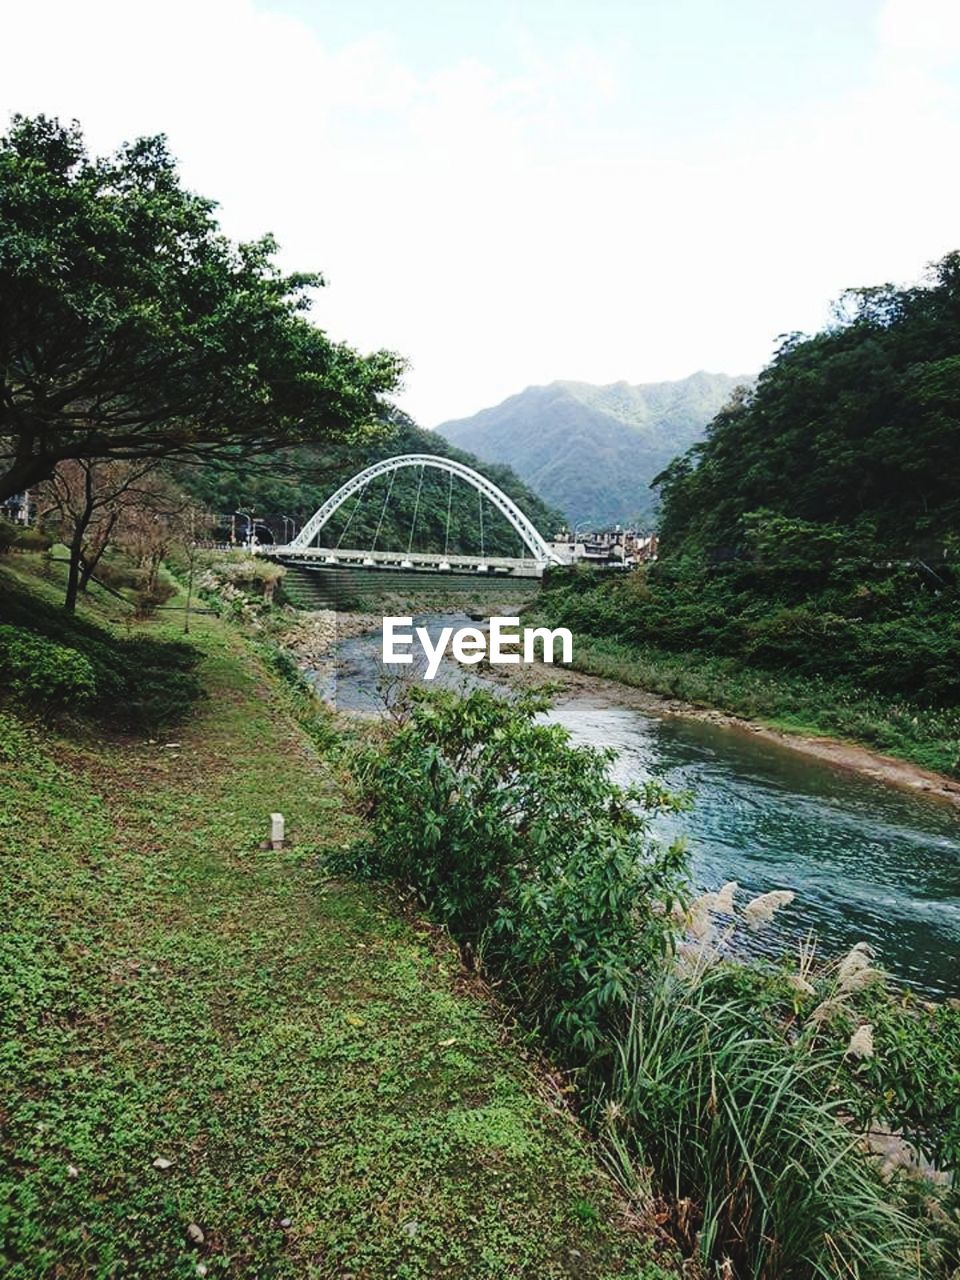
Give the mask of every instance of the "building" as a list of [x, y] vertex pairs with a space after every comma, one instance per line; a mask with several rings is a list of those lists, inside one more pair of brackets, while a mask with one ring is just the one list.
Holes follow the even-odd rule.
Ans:
[[26, 525], [30, 524], [34, 514], [34, 506], [31, 491], [23, 493], [12, 495], [0, 504], [0, 516], [12, 522]]
[[561, 529], [549, 546], [566, 562], [586, 562], [602, 565], [626, 567], [656, 559], [658, 548], [658, 534], [622, 529], [618, 526], [611, 530], [580, 532]]

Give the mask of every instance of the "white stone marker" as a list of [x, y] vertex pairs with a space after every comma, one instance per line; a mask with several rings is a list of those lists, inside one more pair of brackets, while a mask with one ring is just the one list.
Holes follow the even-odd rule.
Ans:
[[280, 813], [276, 812], [271, 814], [271, 835], [270, 842], [272, 849], [277, 850], [283, 848], [284, 844], [285, 823], [284, 816]]

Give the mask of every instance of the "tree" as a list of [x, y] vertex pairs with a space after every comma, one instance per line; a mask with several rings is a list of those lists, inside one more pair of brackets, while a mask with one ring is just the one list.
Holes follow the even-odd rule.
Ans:
[[158, 463], [154, 461], [139, 462], [73, 460], [61, 463], [39, 490], [39, 519], [43, 525], [55, 528], [68, 547], [69, 565], [65, 606], [71, 612], [75, 609], [78, 593], [85, 591], [109, 545], [125, 535], [132, 539], [135, 530], [144, 523], [149, 526], [167, 522], [187, 504], [157, 472]]
[[812, 336], [789, 335], [750, 393], [720, 412], [708, 429], [706, 439], [654, 480], [663, 494], [662, 549], [665, 558], [716, 559], [718, 550], [747, 555], [745, 516], [760, 509], [806, 523], [841, 527], [872, 543], [877, 557], [941, 557], [947, 540], [960, 523], [960, 255], [952, 252], [932, 267], [927, 281], [902, 290], [891, 286], [847, 291], [837, 310], [834, 325]]
[[197, 542], [209, 535], [213, 518], [202, 511], [164, 475], [159, 474], [150, 478], [144, 501], [128, 506], [118, 527], [115, 542], [145, 573], [145, 590], [152, 591], [156, 586], [161, 565], [175, 546], [190, 554], [186, 557], [191, 563]]
[[56, 119], [14, 117], [9, 133], [0, 140], [0, 499], [45, 481], [64, 460], [208, 459], [242, 447], [247, 454], [306, 442], [350, 440], [362, 436], [383, 418], [383, 396], [396, 388], [402, 367], [399, 357], [382, 351], [366, 357], [330, 339], [306, 319], [310, 290], [324, 283], [319, 274], [281, 274], [274, 261], [277, 246], [271, 237], [235, 246], [219, 230], [212, 201], [184, 190], [164, 137], [142, 138], [106, 158], [90, 158], [78, 124], [63, 126]]

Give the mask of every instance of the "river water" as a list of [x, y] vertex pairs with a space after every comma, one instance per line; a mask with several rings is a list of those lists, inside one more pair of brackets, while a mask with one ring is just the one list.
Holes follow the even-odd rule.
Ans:
[[[615, 776], [624, 783], [656, 778], [674, 790], [692, 792], [693, 806], [688, 812], [656, 819], [655, 830], [665, 839], [681, 834], [689, 845], [692, 875], [700, 888], [717, 888], [726, 880], [736, 880], [746, 895], [776, 889], [795, 890], [796, 902], [781, 912], [766, 945], [790, 948], [813, 929], [825, 955], [839, 953], [860, 940], [870, 942], [888, 972], [927, 995], [960, 997], [960, 810], [936, 800], [914, 795], [761, 739], [745, 731], [695, 719], [652, 715], [579, 692], [555, 705], [548, 718], [567, 727], [576, 742], [616, 748]], [[337, 648], [338, 670], [324, 690], [340, 709], [367, 714], [382, 712], [380, 632], [343, 641]], [[465, 674], [456, 663], [444, 662], [436, 683], [484, 685], [503, 693], [501, 682]], [[415, 620], [436, 635], [442, 625], [469, 625], [466, 615], [422, 615]]]

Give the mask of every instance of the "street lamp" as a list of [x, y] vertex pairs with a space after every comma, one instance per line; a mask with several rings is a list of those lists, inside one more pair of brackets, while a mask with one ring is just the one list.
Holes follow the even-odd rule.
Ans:
[[246, 521], [246, 545], [248, 549], [253, 550], [255, 533], [253, 519], [253, 508], [249, 511], [238, 509], [236, 514], [241, 515]]
[[576, 555], [577, 541], [580, 531], [587, 532], [592, 521], [580, 521], [574, 527], [572, 537], [572, 555], [574, 560], [576, 560]]

